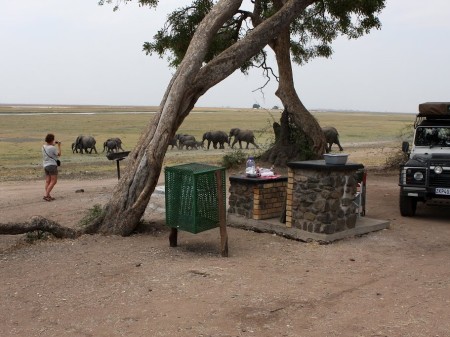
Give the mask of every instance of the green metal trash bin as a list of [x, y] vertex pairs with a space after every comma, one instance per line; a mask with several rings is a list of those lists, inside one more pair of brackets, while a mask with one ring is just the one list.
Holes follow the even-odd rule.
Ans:
[[[166, 225], [170, 227], [190, 232], [194, 234], [220, 226], [220, 214], [225, 214], [226, 201], [225, 176], [225, 168], [198, 163], [189, 163], [165, 168], [165, 195], [166, 217]], [[221, 192], [219, 192], [219, 184], [218, 179], [221, 179]], [[216, 174], [218, 170], [220, 174]]]

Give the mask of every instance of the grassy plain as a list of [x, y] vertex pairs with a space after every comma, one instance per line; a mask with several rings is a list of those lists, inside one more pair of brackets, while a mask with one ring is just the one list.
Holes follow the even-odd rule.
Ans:
[[[158, 107], [146, 107], [76, 106], [0, 106], [0, 162], [1, 180], [21, 180], [42, 178], [41, 157], [41, 145], [46, 134], [52, 131], [62, 143], [63, 150], [61, 174], [67, 177], [88, 176], [112, 176], [116, 174], [116, 164], [107, 159], [103, 150], [103, 142], [110, 137], [121, 137], [125, 150], [132, 150], [146, 126], [153, 117]], [[313, 111], [314, 115], [322, 126], [334, 126], [339, 130], [341, 143], [345, 147], [366, 143], [373, 143], [387, 146], [391, 143], [398, 147], [400, 131], [414, 122], [414, 115], [408, 114], [332, 111]], [[179, 132], [191, 134], [200, 139], [203, 133], [210, 130], [223, 130], [227, 132], [232, 127], [254, 130], [259, 144], [267, 147], [273, 139], [272, 128], [273, 121], [279, 121], [280, 111], [275, 110], [218, 108], [195, 108], [180, 127]], [[232, 149], [218, 150], [183, 151], [174, 149], [166, 153], [165, 165], [196, 161], [217, 164], [225, 154]], [[95, 136], [98, 154], [73, 154], [70, 146], [79, 134]], [[121, 166], [126, 165], [126, 160], [121, 162]], [[369, 164], [379, 164], [372, 160]], [[253, 149], [248, 151], [255, 154]]]

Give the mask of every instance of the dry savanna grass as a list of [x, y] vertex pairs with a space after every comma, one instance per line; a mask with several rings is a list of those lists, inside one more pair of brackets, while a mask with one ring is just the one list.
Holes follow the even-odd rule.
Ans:
[[[52, 132], [62, 142], [63, 152], [61, 174], [67, 177], [85, 177], [114, 176], [116, 172], [116, 164], [107, 159], [103, 150], [103, 142], [110, 137], [121, 137], [125, 150], [131, 150], [136, 144], [141, 134], [151, 120], [158, 107], [68, 106], [2, 106], [0, 108], [0, 158], [1, 180], [34, 179], [42, 177], [41, 158], [40, 148], [47, 133]], [[347, 152], [353, 151], [352, 158], [369, 166], [382, 165], [386, 159], [374, 155], [375, 147], [387, 156], [398, 147], [401, 130], [413, 123], [414, 115], [408, 114], [331, 111], [312, 111], [322, 126], [334, 126], [339, 130], [341, 143]], [[183, 123], [178, 132], [190, 134], [201, 140], [203, 133], [210, 130], [222, 130], [227, 132], [234, 127], [253, 130], [261, 147], [267, 147], [273, 140], [272, 123], [280, 118], [280, 110], [216, 108], [195, 108]], [[219, 164], [224, 155], [234, 150], [228, 149], [222, 150], [167, 150], [165, 165], [170, 165], [194, 161]], [[72, 153], [71, 146], [77, 135], [93, 135], [97, 141], [98, 154], [82, 154]], [[260, 153], [250, 145], [250, 149], [245, 151], [256, 155]], [[122, 168], [126, 164], [126, 160], [120, 163]]]

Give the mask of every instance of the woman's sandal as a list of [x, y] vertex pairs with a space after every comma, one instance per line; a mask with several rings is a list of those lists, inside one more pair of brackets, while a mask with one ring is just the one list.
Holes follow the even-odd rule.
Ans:
[[46, 201], [51, 201], [55, 199], [52, 199], [52, 198], [48, 196], [44, 196], [43, 199]]

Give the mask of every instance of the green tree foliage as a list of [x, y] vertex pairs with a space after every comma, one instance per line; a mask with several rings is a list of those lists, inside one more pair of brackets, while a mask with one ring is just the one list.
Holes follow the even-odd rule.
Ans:
[[[210, 0], [195, 0], [189, 5], [176, 10], [169, 14], [165, 26], [158, 31], [154, 38], [154, 42], [145, 42], [143, 48], [147, 55], [155, 53], [161, 57], [167, 56], [169, 61], [170, 66], [176, 68], [181, 62], [184, 57], [192, 37], [198, 26], [205, 16], [211, 9], [215, 2]], [[220, 29], [214, 38], [204, 60], [206, 63], [210, 61], [221, 52], [225, 50], [233, 44], [248, 31], [248, 20], [250, 13], [245, 11], [240, 11]], [[251, 63], [246, 63], [240, 68], [244, 72], [248, 69]], [[262, 55], [258, 55], [253, 59], [260, 61]]]
[[[324, 0], [316, 1], [300, 16], [290, 26], [291, 42], [291, 52], [294, 62], [301, 65], [316, 57], [330, 57], [333, 52], [331, 44], [339, 36], [344, 35], [351, 39], [357, 38], [369, 33], [371, 29], [379, 29], [381, 24], [377, 16], [385, 5], [385, 0]], [[145, 42], [143, 49], [148, 54], [156, 54], [162, 57], [168, 57], [171, 66], [177, 68], [184, 56], [190, 41], [198, 25], [215, 3], [211, 0], [194, 0], [191, 4], [176, 10], [169, 14], [165, 26], [159, 30], [153, 38], [153, 42]], [[217, 34], [204, 60], [205, 64], [248, 33], [255, 26], [274, 14], [277, 1], [259, 0], [261, 1], [252, 1], [254, 5], [253, 11], [239, 10], [232, 19], [227, 22]], [[259, 54], [242, 66], [241, 70], [245, 72], [252, 66], [260, 66], [265, 65], [265, 54], [263, 50]], [[140, 3], [147, 3], [153, 6], [155, 1], [140, 1]]]

